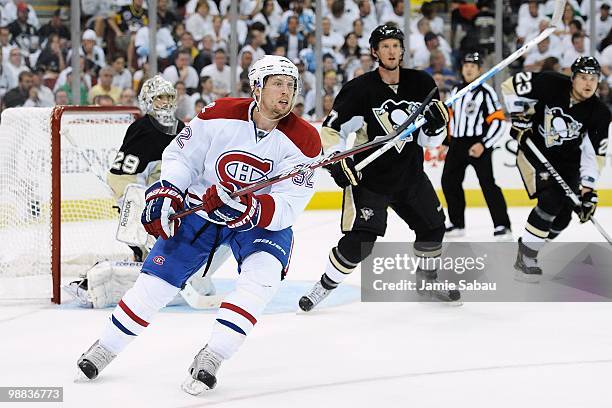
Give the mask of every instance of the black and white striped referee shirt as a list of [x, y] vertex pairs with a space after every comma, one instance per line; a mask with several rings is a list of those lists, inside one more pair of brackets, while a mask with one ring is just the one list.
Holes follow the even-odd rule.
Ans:
[[[451, 108], [450, 135], [454, 138], [474, 137], [479, 139], [486, 148], [492, 148], [498, 139], [502, 136], [505, 131], [506, 127], [505, 117], [495, 90], [486, 83], [479, 86], [470, 92], [468, 92], [461, 98], [454, 102]], [[451, 91], [451, 96], [455, 95], [462, 88], [456, 87]]]

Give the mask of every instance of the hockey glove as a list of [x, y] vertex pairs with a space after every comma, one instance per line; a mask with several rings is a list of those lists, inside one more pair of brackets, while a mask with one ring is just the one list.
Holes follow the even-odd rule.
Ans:
[[331, 176], [339, 187], [344, 188], [350, 185], [357, 186], [359, 181], [362, 177], [361, 173], [355, 169], [355, 165], [353, 160], [350, 156], [337, 162], [336, 162], [324, 167], [328, 170]]
[[423, 125], [423, 129], [426, 135], [430, 136], [434, 136], [438, 133], [440, 129], [446, 127], [449, 120], [449, 113], [447, 108], [445, 104], [441, 101], [434, 99], [427, 106], [424, 110], [423, 114], [426, 121], [427, 122]]
[[519, 142], [519, 146], [523, 146], [527, 139], [531, 137], [533, 133], [532, 126], [533, 125], [532, 121], [531, 116], [519, 115], [512, 115], [511, 118], [511, 123], [510, 136]]
[[170, 215], [182, 210], [184, 206], [184, 195], [179, 189], [168, 181], [160, 180], [149, 187], [145, 193], [145, 207], [141, 217], [141, 221], [146, 231], [150, 234], [157, 238], [160, 237], [165, 240], [173, 236], [176, 232], [181, 224], [181, 220], [177, 219], [173, 221], [169, 220]]
[[216, 222], [222, 223], [237, 231], [247, 231], [257, 226], [260, 217], [261, 207], [259, 202], [254, 194], [250, 193], [234, 198], [229, 195], [239, 188], [235, 185], [226, 181], [208, 188], [203, 198], [203, 202], [204, 208], [210, 219]]
[[596, 191], [588, 191], [583, 194], [581, 198], [581, 205], [578, 211], [579, 218], [581, 223], [584, 223], [590, 220], [594, 214], [598, 203], [598, 196]]

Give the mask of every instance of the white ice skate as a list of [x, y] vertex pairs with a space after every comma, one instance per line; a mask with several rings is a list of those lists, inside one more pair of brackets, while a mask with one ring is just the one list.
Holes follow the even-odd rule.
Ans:
[[307, 312], [311, 310], [327, 297], [333, 289], [327, 289], [322, 286], [321, 281], [317, 281], [311, 290], [306, 294], [300, 298], [299, 302], [299, 306], [302, 311]]
[[77, 365], [81, 373], [90, 380], [95, 379], [99, 374], [116, 356], [115, 354], [105, 348], [96, 341], [86, 352], [81, 355], [77, 362]]
[[183, 383], [181, 387], [184, 391], [192, 395], [198, 395], [207, 390], [212, 390], [217, 384], [216, 374], [223, 360], [223, 358], [217, 353], [213, 351], [206, 345], [194, 358], [195, 359], [187, 371], [191, 374]]

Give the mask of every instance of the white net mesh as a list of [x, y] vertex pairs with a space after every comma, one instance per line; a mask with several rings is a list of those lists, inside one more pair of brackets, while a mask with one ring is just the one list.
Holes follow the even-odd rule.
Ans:
[[[50, 298], [52, 291], [51, 269], [50, 265], [52, 241], [51, 236], [51, 128], [52, 108], [12, 108], [2, 112], [0, 128], [0, 298]], [[74, 277], [90, 268], [95, 262], [106, 259], [118, 260], [127, 258], [131, 252], [127, 246], [115, 240], [117, 213], [111, 191], [104, 181], [129, 125], [134, 119], [134, 115], [124, 112], [103, 112], [98, 109], [89, 111], [63, 112], [60, 123], [61, 146], [61, 278]]]

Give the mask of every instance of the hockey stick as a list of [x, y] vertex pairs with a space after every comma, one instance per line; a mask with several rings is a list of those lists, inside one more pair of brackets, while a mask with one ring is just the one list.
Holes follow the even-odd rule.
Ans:
[[[353, 155], [388, 143], [404, 132], [408, 128], [414, 126], [413, 123], [419, 116], [432, 99], [437, 88], [433, 88], [426, 97], [418, 108], [413, 111], [402, 125], [395, 131], [386, 136], [382, 137], [341, 152], [335, 152], [325, 156], [316, 159], [310, 162], [300, 164], [289, 169], [274, 176], [249, 185], [238, 190], [231, 194], [231, 197], [236, 197], [253, 192], [300, 174], [304, 174], [317, 168], [326, 166]], [[191, 208], [172, 215], [168, 218], [172, 221], [203, 209], [204, 205], [200, 204]]]
[[[551, 35], [557, 29], [562, 17], [566, 0], [557, 0], [555, 6], [550, 26], [544, 30], [536, 37], [527, 43], [469, 84], [444, 102], [447, 107], [452, 106], [455, 101], [461, 98], [467, 93], [479, 86], [533, 48], [540, 42]], [[399, 142], [404, 140], [415, 131], [425, 124], [425, 118], [419, 118], [413, 125], [409, 127], [402, 133], [396, 137], [394, 141], [390, 142], [360, 162], [355, 167], [356, 170], [361, 170], [379, 157], [393, 147]]]
[[[579, 198], [546, 158], [529, 138], [526, 139], [526, 144], [539, 161], [554, 178], [558, 185], [563, 189], [566, 196], [571, 200], [575, 207], [578, 207], [582, 204]], [[603, 237], [612, 245], [612, 239], [595, 218], [592, 216], [590, 220]]]

